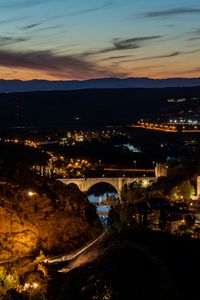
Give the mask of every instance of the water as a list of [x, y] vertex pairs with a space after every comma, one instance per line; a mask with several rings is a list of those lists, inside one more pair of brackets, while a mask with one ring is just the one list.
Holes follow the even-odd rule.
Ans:
[[95, 205], [97, 213], [104, 227], [105, 226], [106, 228], [108, 218], [108, 214], [110, 209], [111, 204], [112, 204], [118, 201], [118, 195], [115, 189], [115, 188], [108, 184], [104, 183], [99, 183], [91, 188], [88, 192], [88, 200]]
[[118, 198], [118, 194], [116, 192], [112, 192], [106, 191], [108, 192], [103, 192], [98, 195], [96, 194], [89, 194], [88, 192], [88, 200], [93, 203], [95, 204], [103, 202], [105, 202], [108, 197], [112, 197], [112, 196], [117, 199]]
[[125, 148], [126, 148], [130, 151], [135, 153], [139, 153], [142, 151], [137, 147], [136, 147], [133, 145], [128, 143], [128, 144], [117, 145], [114, 147]]

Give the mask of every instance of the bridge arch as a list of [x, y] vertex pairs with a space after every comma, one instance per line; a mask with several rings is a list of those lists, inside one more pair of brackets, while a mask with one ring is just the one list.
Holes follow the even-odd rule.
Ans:
[[67, 186], [72, 187], [78, 188], [80, 190], [78, 183], [72, 183], [74, 182], [67, 184]]
[[125, 184], [129, 184], [135, 181], [140, 180], [141, 180], [144, 186], [146, 185], [147, 186], [149, 181], [154, 180], [155, 182], [155, 177], [143, 177], [145, 178], [139, 177], [132, 178], [126, 177], [118, 177], [114, 178], [106, 177], [102, 177], [100, 178], [72, 178], [58, 179], [62, 182], [67, 185], [72, 184], [72, 183], [76, 184], [81, 191], [87, 193], [88, 190], [93, 186], [98, 183], [105, 182], [103, 183], [107, 183], [113, 186], [116, 190], [119, 196], [119, 200], [121, 201], [121, 195], [122, 189]]
[[[115, 189], [119, 196], [120, 196], [120, 193], [121, 191], [118, 186], [115, 180], [113, 180], [112, 179], [113, 178], [107, 178], [107, 179], [101, 178], [103, 179], [97, 178], [98, 179], [94, 180], [89, 183], [88, 183], [87, 187], [87, 191], [85, 192], [87, 192], [93, 187], [99, 184], [104, 183], [102, 184], [107, 184], [111, 186]], [[109, 179], [110, 179], [111, 179], [110, 181]]]
[[102, 194], [100, 195], [108, 193], [113, 194], [117, 194], [118, 199], [120, 196], [119, 192], [114, 185], [107, 182], [104, 182], [103, 180], [100, 182], [96, 183], [89, 188], [88, 187], [87, 195], [89, 198], [91, 194], [94, 194], [97, 198], [98, 196], [98, 191], [96, 196], [95, 193], [96, 193], [95, 189], [101, 188], [101, 192], [99, 192], [99, 195]]

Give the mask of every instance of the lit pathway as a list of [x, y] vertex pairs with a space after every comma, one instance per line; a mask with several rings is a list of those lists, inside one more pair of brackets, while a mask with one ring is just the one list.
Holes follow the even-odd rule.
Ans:
[[55, 259], [50, 260], [48, 259], [44, 261], [45, 263], [50, 264], [62, 262], [68, 262], [76, 258], [81, 254], [83, 253], [98, 242], [100, 240], [104, 237], [105, 233], [105, 232], [101, 234], [98, 238], [94, 240], [89, 244], [77, 252], [75, 250], [75, 253], [64, 255]]

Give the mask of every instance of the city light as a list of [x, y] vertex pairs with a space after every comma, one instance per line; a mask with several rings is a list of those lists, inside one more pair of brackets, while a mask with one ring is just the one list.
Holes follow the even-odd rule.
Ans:
[[137, 124], [134, 124], [130, 127], [141, 128], [151, 130], [167, 132], [191, 132], [200, 132], [200, 122], [197, 120], [186, 119], [180, 118], [176, 118], [178, 119], [171, 119], [168, 121], [157, 123], [159, 122], [144, 122], [138, 121]]
[[38, 283], [33, 283], [32, 285], [34, 289], [37, 289], [38, 287]]
[[37, 289], [39, 286], [39, 284], [35, 282], [33, 283], [25, 283], [23, 289], [25, 291], [31, 291], [33, 289]]
[[32, 196], [36, 194], [36, 193], [32, 191], [28, 191], [28, 196], [32, 197]]

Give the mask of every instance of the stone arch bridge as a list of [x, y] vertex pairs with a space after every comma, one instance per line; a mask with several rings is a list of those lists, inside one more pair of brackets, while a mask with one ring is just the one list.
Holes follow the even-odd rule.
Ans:
[[120, 177], [112, 178], [106, 177], [103, 177], [99, 178], [76, 178], [58, 179], [66, 185], [73, 184], [77, 185], [79, 189], [83, 192], [87, 193], [90, 188], [96, 184], [101, 183], [107, 183], [113, 186], [116, 190], [119, 196], [120, 201], [121, 197], [122, 189], [125, 184], [129, 184], [134, 182], [138, 182], [138, 181], [142, 183], [142, 186], [146, 187], [151, 183], [156, 181], [156, 177], [136, 177], [132, 178], [128, 177]]

